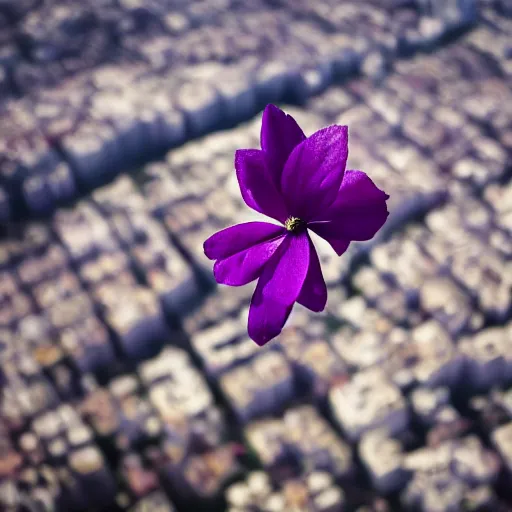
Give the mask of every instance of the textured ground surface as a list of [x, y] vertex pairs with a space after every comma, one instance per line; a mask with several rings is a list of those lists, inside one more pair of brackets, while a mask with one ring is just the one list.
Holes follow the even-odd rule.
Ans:
[[[199, 512], [401, 512], [512, 511], [512, 187], [510, 183], [512, 142], [512, 8], [507, 0], [361, 0], [357, 1], [314, 0], [0, 0], [0, 511]], [[390, 196], [391, 217], [379, 238], [368, 244], [354, 244], [341, 259], [319, 242], [318, 246], [330, 291], [327, 312], [314, 316], [297, 307], [283, 336], [261, 350], [246, 335], [246, 316], [252, 288], [214, 288], [201, 243], [216, 230], [255, 217], [242, 203], [233, 170], [233, 151], [258, 146], [261, 109], [270, 102], [284, 105], [308, 134], [333, 122], [350, 126], [349, 169], [364, 169]]]

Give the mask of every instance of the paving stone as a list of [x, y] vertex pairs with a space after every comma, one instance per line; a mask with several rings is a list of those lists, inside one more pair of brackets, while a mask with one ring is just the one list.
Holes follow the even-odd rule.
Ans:
[[400, 392], [399, 388], [386, 378], [385, 374], [379, 369], [370, 369], [357, 374], [347, 383], [334, 386], [329, 392], [329, 400], [335, 419], [346, 434], [352, 440], [358, 440], [365, 431], [379, 427], [387, 427], [392, 434], [403, 432], [407, 427], [409, 420], [409, 415], [406, 403]]

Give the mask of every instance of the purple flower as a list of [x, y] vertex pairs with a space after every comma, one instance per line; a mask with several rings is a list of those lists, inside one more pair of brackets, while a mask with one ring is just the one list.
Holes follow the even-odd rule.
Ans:
[[207, 257], [215, 261], [214, 274], [217, 283], [232, 286], [241, 286], [259, 278], [250, 306], [248, 325], [249, 336], [261, 347], [280, 333], [296, 302], [315, 312], [323, 311], [327, 300], [327, 290], [316, 251], [308, 232], [309, 229], [328, 241], [338, 255], [344, 254], [351, 241], [370, 240], [383, 225], [388, 215], [386, 200], [390, 197], [375, 186], [366, 174], [358, 170], [345, 170], [348, 153], [348, 127], [335, 125], [320, 130], [307, 138], [294, 119], [273, 105], [268, 105], [263, 114], [261, 134], [261, 150], [253, 149], [237, 150], [235, 158], [236, 172], [243, 199], [249, 207], [282, 223], [252, 222], [236, 225], [218, 232], [204, 242], [204, 250]]

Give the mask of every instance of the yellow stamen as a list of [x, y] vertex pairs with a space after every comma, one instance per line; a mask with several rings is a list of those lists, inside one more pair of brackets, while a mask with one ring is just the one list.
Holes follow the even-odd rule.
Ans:
[[305, 225], [304, 220], [303, 222], [300, 218], [294, 217], [289, 217], [285, 222], [285, 228], [289, 231], [293, 233], [296, 233], [301, 231], [304, 229]]

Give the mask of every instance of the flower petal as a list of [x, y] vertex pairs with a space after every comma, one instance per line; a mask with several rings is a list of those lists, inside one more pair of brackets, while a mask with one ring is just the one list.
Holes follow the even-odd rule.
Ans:
[[231, 286], [241, 286], [247, 284], [259, 277], [264, 266], [269, 260], [283, 241], [285, 234], [268, 241], [263, 242], [233, 255], [225, 259], [221, 259], [217, 260], [214, 266], [214, 275], [216, 280], [219, 284], [223, 284]]
[[281, 181], [281, 176], [286, 162], [293, 149], [304, 140], [307, 138], [293, 117], [287, 114], [275, 106], [270, 104], [265, 109], [262, 116], [261, 141], [261, 147], [265, 154], [269, 167], [278, 189], [279, 189]]
[[310, 250], [309, 240], [306, 232], [298, 235], [290, 235], [286, 237], [285, 241], [281, 246], [281, 250], [275, 255], [278, 261], [273, 270], [272, 275], [264, 285], [262, 292], [264, 296], [272, 299], [283, 304], [291, 304], [296, 301], [305, 280], [308, 270], [310, 258], [309, 256]]
[[249, 312], [248, 331], [250, 337], [260, 346], [265, 344], [280, 333], [290, 313], [304, 283], [309, 265], [309, 241], [306, 233], [298, 236], [287, 236], [284, 241], [264, 269], [253, 296]]
[[229, 227], [216, 233], [204, 242], [204, 251], [206, 256], [210, 259], [224, 259], [264, 241], [270, 240], [286, 232], [282, 226], [263, 222], [248, 222]]
[[286, 162], [281, 181], [281, 189], [290, 213], [292, 215], [308, 221], [327, 209], [335, 200], [342, 182], [348, 155], [348, 127], [335, 125], [320, 130], [295, 147]]
[[251, 301], [248, 320], [248, 333], [251, 339], [256, 342], [261, 347], [280, 334], [292, 310], [293, 305], [284, 305], [269, 298], [264, 297], [262, 292], [263, 284], [262, 282], [263, 274], [259, 281]]
[[300, 304], [314, 312], [320, 312], [324, 310], [327, 300], [327, 287], [323, 277], [319, 259], [313, 243], [311, 239], [309, 239], [310, 249], [310, 261], [307, 275], [297, 301]]
[[384, 224], [389, 214], [386, 203], [389, 196], [377, 187], [369, 177], [362, 171], [347, 171], [341, 185], [337, 199], [325, 213], [323, 221], [317, 224], [313, 222], [308, 226], [318, 234], [330, 242], [332, 240], [343, 240], [362, 241], [371, 239]]
[[235, 165], [236, 173], [243, 199], [248, 206], [258, 212], [273, 218], [281, 222], [285, 221], [287, 217], [287, 213], [284, 201], [278, 189], [275, 181], [271, 175], [265, 159], [264, 153], [260, 150], [244, 149], [246, 150], [237, 150], [235, 154]]

